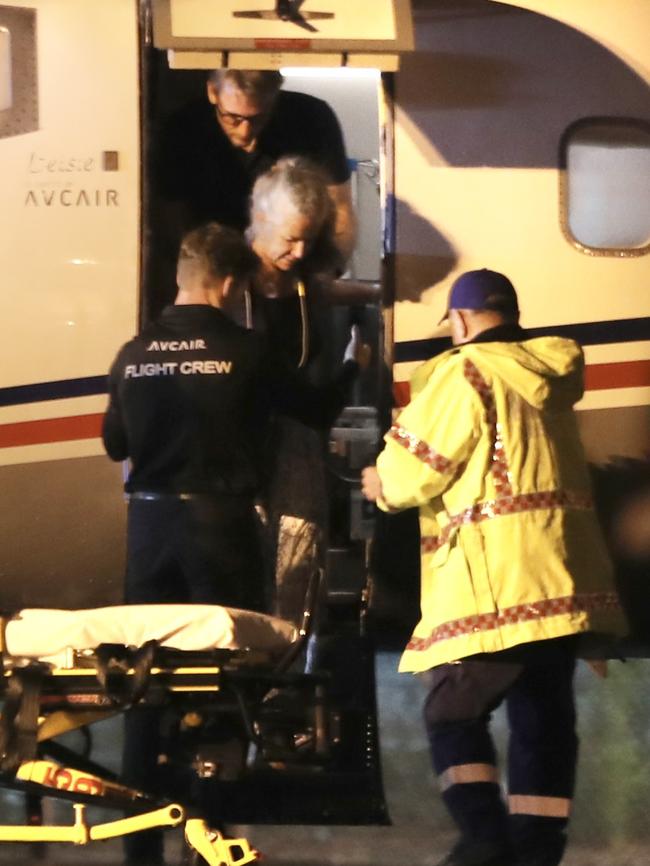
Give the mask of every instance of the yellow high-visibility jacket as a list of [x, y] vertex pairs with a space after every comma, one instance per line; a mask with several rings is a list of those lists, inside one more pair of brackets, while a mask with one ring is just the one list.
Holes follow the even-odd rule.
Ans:
[[384, 492], [378, 506], [388, 511], [419, 506], [421, 538], [421, 618], [403, 655], [399, 670], [419, 671], [480, 652], [494, 652], [523, 643], [588, 631], [625, 633], [625, 622], [613, 584], [612, 568], [593, 509], [588, 471], [572, 406], [583, 394], [583, 353], [577, 343], [563, 338], [544, 337], [513, 342], [475, 342], [456, 347], [420, 366], [411, 380], [412, 399], [385, 437], [386, 444], [376, 463]]

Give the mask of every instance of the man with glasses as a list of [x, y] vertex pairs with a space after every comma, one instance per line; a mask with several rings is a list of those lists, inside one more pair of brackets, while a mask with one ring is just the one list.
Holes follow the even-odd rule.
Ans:
[[327, 103], [310, 95], [282, 90], [282, 76], [278, 71], [218, 69], [207, 80], [207, 101], [187, 106], [171, 118], [161, 138], [157, 166], [159, 192], [166, 203], [176, 232], [185, 230], [209, 220], [214, 220], [242, 230], [248, 225], [248, 200], [255, 179], [266, 171], [281, 157], [290, 155], [307, 157], [322, 168], [328, 177], [328, 189], [336, 209], [335, 242], [344, 261], [351, 254], [355, 238], [355, 222], [350, 193], [350, 176], [342, 133], [337, 118]]

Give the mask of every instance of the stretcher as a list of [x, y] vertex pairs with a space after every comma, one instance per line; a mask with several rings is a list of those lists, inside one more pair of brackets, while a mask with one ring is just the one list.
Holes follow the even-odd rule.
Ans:
[[[329, 646], [326, 635], [321, 650], [322, 665], [307, 673], [302, 662], [310, 630], [311, 606], [299, 626], [264, 614], [205, 605], [133, 605], [75, 611], [28, 609], [0, 618], [2, 659], [0, 734], [0, 785], [27, 794], [70, 801], [73, 817], [67, 826], [0, 826], [0, 841], [89, 843], [155, 828], [183, 827], [187, 845], [210, 866], [243, 866], [258, 859], [258, 853], [245, 838], [229, 839], [224, 832], [225, 823], [386, 823], [374, 724], [373, 681], [361, 682], [357, 665], [364, 660], [363, 638], [338, 626]], [[118, 775], [59, 741], [61, 735], [124, 712], [154, 712], [165, 732], [161, 776], [156, 792], [133, 789]], [[90, 825], [85, 811], [90, 804], [121, 813], [114, 821]], [[332, 672], [332, 660], [346, 668], [347, 682]]]

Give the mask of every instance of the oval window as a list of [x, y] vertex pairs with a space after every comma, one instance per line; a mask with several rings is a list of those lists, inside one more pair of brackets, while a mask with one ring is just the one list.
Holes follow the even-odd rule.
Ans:
[[650, 126], [625, 119], [612, 118], [582, 121], [570, 128], [564, 137], [562, 152], [562, 213], [563, 229], [570, 240], [588, 252], [617, 255], [637, 255], [650, 250]]

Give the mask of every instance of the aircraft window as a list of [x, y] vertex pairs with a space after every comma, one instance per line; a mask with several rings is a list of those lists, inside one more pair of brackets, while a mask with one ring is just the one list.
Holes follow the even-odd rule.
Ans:
[[4, 27], [0, 27], [0, 111], [10, 108], [12, 104], [12, 85], [11, 62], [11, 35], [9, 30]]
[[37, 10], [0, 5], [0, 139], [21, 135], [38, 129], [39, 123], [36, 40], [36, 28]]
[[650, 198], [646, 195], [650, 177], [650, 126], [629, 120], [614, 118], [600, 118], [575, 123], [564, 136], [562, 147], [561, 217], [565, 234], [571, 242], [579, 246], [584, 252], [603, 255], [638, 255], [650, 251]]

